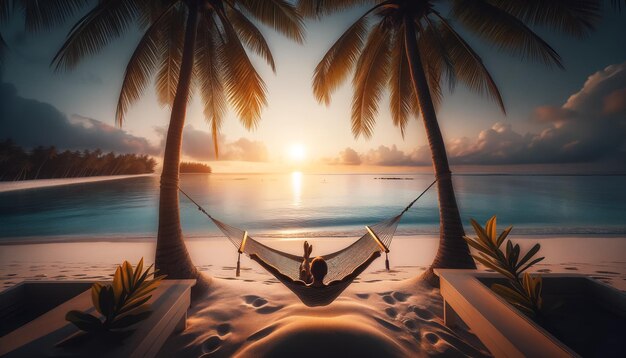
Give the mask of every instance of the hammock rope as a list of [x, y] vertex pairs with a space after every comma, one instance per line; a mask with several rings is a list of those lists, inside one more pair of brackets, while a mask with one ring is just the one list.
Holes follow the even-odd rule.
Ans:
[[[415, 199], [406, 206], [398, 215], [375, 224], [366, 226], [366, 233], [350, 245], [336, 252], [322, 256], [328, 265], [328, 272], [324, 279], [325, 284], [340, 281], [357, 271], [361, 271], [365, 269], [362, 265], [377, 251], [385, 253], [385, 267], [389, 271], [389, 248], [401, 218], [436, 182], [435, 180]], [[231, 242], [237, 248], [238, 254], [236, 276], [240, 276], [240, 260], [241, 254], [251, 255], [255, 254], [265, 263], [273, 267], [294, 281], [298, 281], [300, 277], [300, 266], [303, 260], [302, 256], [295, 255], [280, 251], [263, 244], [250, 236], [247, 231], [235, 227], [213, 217], [199, 204], [180, 188], [180, 192], [190, 200], [202, 213], [206, 215]], [[282, 277], [273, 275], [300, 298], [304, 303], [310, 306], [326, 305], [333, 301], [351, 283], [355, 276], [347, 282], [329, 286], [322, 290], [315, 288], [319, 292], [312, 294], [307, 292], [313, 291], [305, 287], [288, 282]]]

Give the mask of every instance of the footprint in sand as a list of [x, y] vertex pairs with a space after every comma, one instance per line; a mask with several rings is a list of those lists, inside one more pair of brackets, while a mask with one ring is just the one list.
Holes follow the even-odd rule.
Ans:
[[208, 338], [202, 343], [202, 349], [203, 353], [212, 353], [216, 351], [220, 348], [222, 341], [219, 336], [212, 336]]
[[578, 268], [576, 267], [564, 267], [565, 271], [566, 270], [578, 271]]
[[356, 296], [361, 299], [368, 299], [370, 295], [366, 293], [357, 293]]
[[537, 271], [537, 272], [546, 273], [548, 273], [552, 271], [549, 269], [540, 269], [538, 270]]
[[387, 329], [392, 330], [390, 331], [398, 332], [402, 330], [401, 328], [397, 326], [392, 323], [380, 318], [374, 317], [375, 320], [381, 325]]
[[608, 271], [595, 271], [596, 273], [603, 274], [615, 275], [619, 275], [619, 273], [618, 272]]
[[249, 341], [256, 341], [261, 339], [267, 336], [273, 332], [279, 326], [276, 324], [269, 326], [262, 329], [256, 332], [249, 336], [246, 340]]
[[396, 301], [393, 297], [389, 295], [386, 295], [382, 297], [383, 301], [384, 301], [389, 304], [392, 305], [396, 303]]
[[243, 296], [244, 300], [247, 304], [252, 305], [255, 307], [259, 307], [265, 305], [268, 301], [261, 297], [254, 295], [245, 295], [247, 296]]
[[439, 336], [437, 334], [430, 332], [424, 334], [424, 336], [430, 343], [434, 345], [435, 344], [440, 340]]
[[385, 309], [385, 313], [391, 318], [396, 318], [398, 313], [397, 310], [392, 307], [389, 307]]
[[245, 302], [250, 305], [256, 308], [256, 312], [262, 314], [268, 314], [273, 313], [283, 308], [285, 305], [273, 306], [267, 305], [268, 301], [264, 298], [254, 295], [248, 295], [243, 297]]
[[283, 308], [284, 306], [285, 305], [280, 305], [278, 306], [268, 306], [262, 307], [256, 310], [257, 313], [264, 314], [270, 314], [275, 312]]
[[219, 336], [223, 336], [227, 334], [231, 331], [231, 325], [227, 323], [225, 323], [218, 325], [216, 328], [216, 330]]
[[414, 306], [413, 311], [420, 319], [427, 320], [432, 320], [434, 316], [431, 312], [425, 309], [417, 307], [415, 307]]
[[403, 322], [403, 324], [410, 330], [415, 330], [417, 327], [417, 323], [412, 319], [408, 319]]
[[411, 294], [399, 292], [395, 292], [391, 295], [398, 301], [401, 302], [405, 302], [411, 295]]

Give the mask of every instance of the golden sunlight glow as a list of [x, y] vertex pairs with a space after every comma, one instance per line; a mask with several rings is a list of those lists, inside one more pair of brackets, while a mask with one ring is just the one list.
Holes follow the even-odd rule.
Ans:
[[297, 144], [292, 144], [288, 151], [289, 156], [291, 160], [299, 162], [304, 160], [306, 156], [306, 151], [305, 146], [299, 143], [295, 143]]

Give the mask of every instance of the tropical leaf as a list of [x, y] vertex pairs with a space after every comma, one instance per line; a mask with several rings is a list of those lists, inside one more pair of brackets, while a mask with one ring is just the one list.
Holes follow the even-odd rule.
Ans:
[[[157, 288], [164, 275], [156, 276], [154, 272], [150, 272], [152, 264], [143, 272], [143, 257], [134, 270], [128, 261], [117, 267], [111, 285], [105, 285], [98, 283], [92, 285], [91, 294], [93, 303], [97, 311], [104, 316], [104, 321], [85, 313], [77, 311], [69, 311], [65, 319], [76, 325], [79, 329], [87, 331], [106, 331], [126, 328], [150, 316], [149, 301], [152, 296], [148, 295]], [[156, 277], [149, 281], [150, 276]]]
[[[49, 0], [43, 1], [31, 0], [13, 1], [15, 7], [23, 12], [24, 16], [24, 22], [26, 30], [30, 32], [35, 32], [49, 29], [54, 26], [62, 25], [67, 20], [74, 16], [80, 10], [91, 2], [88, 0]], [[9, 0], [2, 0], [8, 4]]]
[[225, 34], [225, 39], [220, 45], [220, 62], [223, 66], [224, 70], [223, 75], [224, 84], [229, 101], [234, 108], [243, 125], [248, 129], [256, 128], [259, 121], [262, 108], [267, 105], [266, 94], [266, 87], [264, 82], [252, 64], [243, 46], [235, 31], [225, 15], [218, 12]]
[[[503, 275], [508, 279], [510, 287], [497, 284], [492, 285], [492, 290], [531, 317], [536, 315], [542, 306], [541, 291], [541, 280], [539, 276], [533, 277], [524, 271], [544, 258], [542, 257], [528, 262], [540, 250], [540, 245], [536, 244], [519, 260], [521, 250], [519, 244], [513, 244], [511, 240], [506, 240], [505, 253], [499, 248], [513, 228], [508, 226], [498, 237], [497, 232], [497, 220], [494, 216], [487, 221], [484, 229], [474, 220], [470, 220], [478, 236], [475, 240], [465, 236], [466, 242], [473, 248], [478, 250], [478, 255], [471, 255], [476, 261], [493, 270]], [[524, 268], [519, 268], [526, 264]]]
[[319, 102], [329, 105], [332, 92], [344, 81], [359, 59], [359, 54], [365, 42], [367, 26], [367, 17], [363, 16], [353, 23], [326, 53], [315, 69], [313, 77], [313, 91], [316, 98]]
[[573, 1], [551, 0], [529, 0], [521, 1], [499, 0], [490, 0], [491, 4], [501, 9], [527, 23], [542, 26], [546, 26], [554, 30], [560, 31], [580, 38], [589, 35], [601, 18], [602, 0], [579, 0]]
[[163, 20], [164, 24], [160, 27], [161, 31], [159, 35], [159, 55], [160, 61], [158, 65], [159, 69], [156, 75], [156, 88], [158, 101], [162, 105], [172, 106], [176, 94], [182, 58], [182, 50], [184, 31], [184, 27], [186, 19], [186, 9], [183, 7], [178, 7], [173, 9]]
[[259, 29], [238, 10], [234, 7], [226, 7], [226, 14], [242, 43], [248, 48], [263, 58], [272, 69], [273, 72], [276, 72], [275, 63], [268, 44]]
[[78, 22], [73, 28], [68, 35], [65, 42], [55, 56], [52, 62], [56, 70], [62, 70], [73, 69], [84, 57], [96, 54], [105, 46], [129, 29], [132, 23], [137, 20], [139, 13], [137, 6], [139, 2], [131, 0], [117, 0], [113, 1], [102, 1], [82, 18]]
[[514, 269], [518, 269], [532, 258], [540, 249], [540, 244], [535, 244], [524, 256], [517, 264]]
[[91, 332], [101, 330], [103, 326], [102, 321], [92, 315], [75, 310], [72, 310], [67, 313], [65, 317], [66, 320], [74, 324], [75, 326], [84, 331]]
[[562, 68], [561, 58], [551, 46], [528, 27], [522, 21], [511, 14], [495, 6], [484, 0], [452, 0], [452, 13], [455, 19], [478, 36], [487, 40], [501, 49], [524, 59], [538, 60], [548, 65], [555, 65]]
[[200, 27], [198, 31], [196, 56], [195, 57], [195, 79], [204, 104], [204, 117], [211, 127], [216, 157], [219, 155], [218, 136], [227, 107], [227, 101], [222, 77], [220, 73], [220, 54], [217, 52], [220, 48], [218, 43], [220, 36], [219, 31], [212, 16], [207, 15], [203, 19], [206, 24]]
[[160, 34], [165, 31], [164, 26], [171, 15], [172, 7], [169, 7], [164, 11], [150, 24], [133, 53], [126, 67], [125, 73], [121, 88], [116, 111], [116, 123], [121, 127], [123, 123], [124, 117], [130, 106], [136, 102], [144, 92], [150, 80], [156, 71], [158, 64], [158, 60], [161, 55], [161, 47], [159, 46]]
[[545, 259], [545, 257], [541, 257], [536, 259], [535, 259], [529, 263], [524, 267], [523, 268], [518, 270], [520, 273], [525, 271], [532, 266], [541, 261], [544, 259]]
[[283, 34], [283, 35], [300, 44], [304, 42], [304, 32], [303, 21], [295, 6], [284, 0], [237, 0], [236, 3], [240, 5], [253, 17], [268, 26]]
[[394, 125], [400, 129], [402, 137], [404, 138], [406, 127], [410, 118], [413, 103], [417, 100], [410, 79], [410, 72], [406, 52], [404, 33], [403, 29], [399, 29], [393, 36], [393, 43], [391, 51], [391, 65], [389, 71], [390, 109]]
[[372, 135], [375, 122], [375, 116], [378, 111], [378, 105], [382, 96], [385, 86], [388, 82], [388, 70], [390, 59], [390, 48], [389, 50], [388, 32], [382, 24], [380, 24], [371, 31], [367, 41], [359, 59], [353, 79], [353, 84], [355, 88], [352, 104], [352, 131], [355, 137], [362, 135], [368, 138]]

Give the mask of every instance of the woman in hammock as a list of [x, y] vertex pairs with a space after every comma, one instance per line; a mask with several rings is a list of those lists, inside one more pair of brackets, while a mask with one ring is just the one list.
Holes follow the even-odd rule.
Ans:
[[325, 285], [323, 281], [328, 271], [328, 267], [323, 257], [316, 257], [311, 261], [310, 270], [312, 277], [312, 283], [307, 283], [301, 280], [295, 280], [279, 271], [276, 267], [263, 261], [257, 254], [251, 254], [250, 258], [260, 264], [265, 269], [271, 273], [280, 280], [284, 282], [289, 282], [303, 287], [320, 288], [340, 285], [351, 282], [353, 280], [359, 275], [377, 258], [381, 256], [380, 252], [376, 251], [365, 261], [342, 279], [332, 281]]

